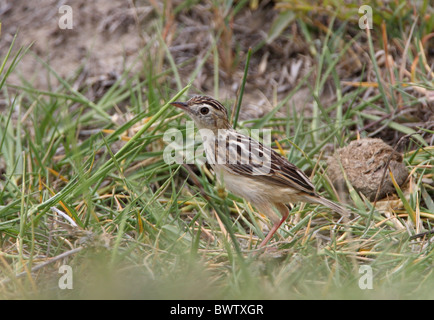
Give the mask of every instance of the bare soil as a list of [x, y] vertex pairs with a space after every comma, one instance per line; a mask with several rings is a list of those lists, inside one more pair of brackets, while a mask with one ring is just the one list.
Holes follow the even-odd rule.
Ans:
[[[74, 89], [93, 88], [86, 93], [91, 100], [97, 100], [114, 81], [130, 66], [136, 62], [135, 68], [142, 68], [146, 57], [140, 57], [141, 51], [152, 42], [153, 46], [147, 52], [153, 56], [164, 51], [158, 45], [160, 40], [164, 41], [177, 64], [196, 58], [195, 62], [182, 65], [179, 70], [184, 86], [199, 62], [204, 64], [194, 80], [192, 94], [198, 93], [214, 95], [214, 65], [213, 54], [207, 55], [214, 42], [218, 37], [219, 67], [219, 99], [234, 102], [239, 92], [247, 52], [249, 48], [260, 48], [252, 55], [240, 118], [245, 119], [260, 117], [265, 114], [287, 95], [310, 72], [308, 84], [300, 88], [287, 104], [309, 115], [313, 101], [312, 92], [317, 76], [317, 63], [312, 54], [313, 49], [320, 53], [320, 37], [309, 46], [297, 23], [291, 23], [282, 35], [263, 45], [273, 22], [279, 13], [273, 1], [259, 1], [259, 7], [254, 10], [246, 6], [227, 22], [222, 19], [224, 9], [213, 6], [212, 1], [201, 1], [188, 10], [175, 14], [173, 9], [183, 1], [167, 1], [145, 0], [92, 0], [59, 1], [49, 0], [0, 0], [0, 17], [2, 24], [0, 47], [0, 54], [4, 55], [16, 34], [15, 51], [21, 46], [31, 46], [31, 52], [24, 57], [13, 74], [8, 78], [8, 83], [21, 85], [25, 81], [29, 81], [34, 88], [49, 90], [59, 84], [41, 61], [45, 61], [60, 77], [73, 80]], [[362, 38], [348, 50], [336, 67], [339, 78], [347, 83], [363, 81], [376, 81], [367, 48], [366, 38]], [[418, 88], [412, 88], [416, 95], [421, 97], [421, 103], [410, 108], [402, 105], [409, 126], [430, 129], [434, 128], [434, 93]], [[371, 123], [360, 129], [367, 131], [393, 145], [403, 135], [395, 131], [382, 127], [381, 123]], [[73, 28], [61, 30], [58, 24], [62, 15], [58, 8], [64, 4], [71, 5], [73, 13]], [[325, 107], [335, 102], [337, 97], [333, 82], [330, 78], [318, 98]], [[389, 62], [398, 69], [402, 63], [403, 47], [390, 39]], [[385, 78], [389, 72], [385, 67], [385, 56], [380, 43], [376, 43], [378, 63]], [[328, 25], [327, 16], [312, 17], [318, 27]], [[364, 100], [378, 93], [378, 89], [370, 88], [363, 95]], [[430, 66], [434, 60], [432, 50], [427, 50], [427, 61]], [[342, 94], [356, 89], [343, 83]], [[169, 66], [168, 60], [163, 59], [161, 68]], [[352, 38], [347, 34], [340, 47]], [[169, 79], [176, 90], [175, 79]], [[164, 16], [162, 26], [157, 23]]]

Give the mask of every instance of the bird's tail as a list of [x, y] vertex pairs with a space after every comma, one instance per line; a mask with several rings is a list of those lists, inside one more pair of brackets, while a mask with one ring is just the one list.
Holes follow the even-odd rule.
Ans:
[[343, 216], [349, 217], [350, 216], [348, 211], [343, 207], [323, 197], [319, 196], [314, 197], [312, 196], [308, 196], [308, 202], [314, 203], [321, 204], [329, 208]]

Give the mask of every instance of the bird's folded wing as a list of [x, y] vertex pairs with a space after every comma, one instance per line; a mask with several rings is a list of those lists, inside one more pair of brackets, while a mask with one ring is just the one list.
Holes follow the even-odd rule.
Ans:
[[234, 174], [252, 178], [268, 184], [273, 184], [282, 187], [288, 187], [305, 192], [312, 195], [315, 194], [314, 186], [303, 172], [285, 158], [277, 153], [275, 151], [259, 142], [239, 133], [232, 131], [227, 136], [225, 140], [220, 139], [216, 140], [215, 149], [217, 161], [225, 162], [224, 168]]

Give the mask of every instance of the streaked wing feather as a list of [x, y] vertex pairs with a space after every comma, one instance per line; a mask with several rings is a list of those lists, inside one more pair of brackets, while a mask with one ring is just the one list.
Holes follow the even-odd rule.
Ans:
[[[305, 174], [299, 169], [285, 158], [270, 148], [255, 140], [234, 131], [229, 131], [226, 140], [226, 159], [232, 160], [226, 164], [225, 169], [231, 171], [232, 173], [254, 178], [269, 184], [274, 184], [281, 187], [288, 187], [305, 192], [311, 195], [315, 195], [314, 186]], [[216, 151], [219, 142], [216, 139]], [[249, 152], [249, 148], [251, 150], [256, 152]]]

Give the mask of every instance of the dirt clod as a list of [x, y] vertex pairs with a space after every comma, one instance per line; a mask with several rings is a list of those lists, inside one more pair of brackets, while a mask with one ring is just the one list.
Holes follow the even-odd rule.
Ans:
[[[348, 179], [356, 191], [360, 192], [371, 201], [375, 200], [376, 195], [378, 188], [382, 181], [384, 171], [389, 161], [389, 170], [391, 170], [395, 179], [399, 186], [403, 184], [408, 176], [408, 171], [403, 162], [403, 158], [401, 154], [393, 150], [393, 148], [385, 143], [380, 139], [365, 138], [351, 142], [348, 146], [338, 149], [333, 156], [328, 159], [328, 174], [336, 188], [339, 190], [346, 190], [346, 184], [339, 161], [340, 161]], [[383, 183], [377, 199], [381, 199], [387, 195], [395, 192], [389, 172], [386, 172]]]

